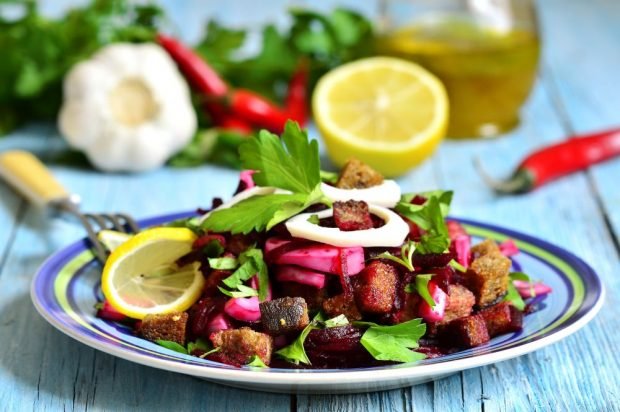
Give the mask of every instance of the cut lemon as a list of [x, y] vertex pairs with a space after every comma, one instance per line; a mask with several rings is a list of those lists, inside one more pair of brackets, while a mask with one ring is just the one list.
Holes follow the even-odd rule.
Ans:
[[384, 57], [374, 57], [360, 60], [338, 67], [321, 78], [314, 92], [312, 103], [315, 121], [324, 139], [330, 158], [340, 167], [351, 157], [355, 157], [388, 176], [396, 176], [404, 173], [430, 156], [445, 135], [448, 121], [448, 100], [444, 86], [434, 75], [416, 64], [400, 59]]
[[133, 235], [117, 231], [104, 229], [100, 231], [97, 235], [98, 240], [108, 249], [108, 251], [112, 252], [122, 244], [131, 238]]
[[107, 301], [118, 311], [132, 318], [142, 319], [149, 314], [162, 314], [186, 310], [200, 297], [204, 283], [204, 278], [199, 269], [199, 263], [179, 268], [174, 264], [178, 259], [191, 251], [196, 235], [187, 228], [152, 228], [139, 233], [117, 247], [107, 260], [103, 270], [102, 281], [102, 290]]

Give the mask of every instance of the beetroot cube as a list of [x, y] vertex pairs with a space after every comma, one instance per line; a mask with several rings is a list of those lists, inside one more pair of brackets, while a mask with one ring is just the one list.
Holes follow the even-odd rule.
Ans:
[[480, 314], [476, 314], [453, 320], [442, 329], [441, 336], [441, 341], [448, 346], [456, 346], [466, 348], [472, 348], [488, 342], [490, 338], [484, 318]]
[[523, 313], [512, 305], [507, 302], [502, 302], [498, 304], [483, 310], [479, 313], [483, 318], [486, 324], [490, 336], [492, 337], [507, 333], [521, 330], [523, 325]]

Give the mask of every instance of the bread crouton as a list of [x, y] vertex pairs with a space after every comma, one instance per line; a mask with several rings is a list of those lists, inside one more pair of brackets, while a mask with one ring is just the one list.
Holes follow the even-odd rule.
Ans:
[[208, 356], [208, 359], [236, 366], [244, 365], [250, 362], [255, 355], [259, 357], [268, 366], [271, 360], [273, 344], [272, 338], [268, 335], [263, 333], [257, 332], [247, 327], [243, 327], [239, 329], [229, 329], [216, 332], [210, 338], [214, 346], [218, 351]]
[[359, 285], [355, 292], [356, 303], [362, 312], [376, 314], [384, 314], [391, 311], [394, 303], [398, 278], [398, 271], [391, 264], [378, 260], [374, 260], [364, 268], [357, 278]]
[[308, 308], [304, 299], [300, 297], [285, 297], [260, 303], [261, 321], [265, 332], [275, 335], [283, 334], [294, 331], [300, 331], [309, 324]]
[[323, 310], [329, 318], [333, 318], [342, 314], [346, 316], [348, 320], [352, 321], [355, 320], [361, 320], [362, 318], [361, 314], [352, 295], [350, 296], [344, 294], [337, 295], [324, 300], [322, 304]]
[[159, 314], [147, 315], [142, 321], [137, 332], [144, 338], [151, 341], [163, 340], [176, 342], [181, 345], [185, 345], [188, 316], [187, 312], [177, 312], [168, 314]]
[[475, 295], [468, 289], [462, 285], [452, 284], [448, 288], [448, 298], [444, 316], [441, 323], [447, 323], [453, 320], [470, 315], [475, 302]]
[[472, 251], [474, 258], [466, 274], [466, 282], [469, 289], [473, 291], [476, 296], [476, 303], [478, 307], [483, 308], [497, 302], [507, 291], [511, 261], [502, 255], [497, 245], [492, 241], [487, 239], [480, 244], [473, 247]]
[[349, 200], [345, 202], [339, 201], [334, 202], [333, 207], [333, 216], [335, 224], [341, 231], [350, 231], [370, 229], [373, 228], [373, 221], [367, 203], [363, 201]]
[[357, 159], [353, 158], [348, 161], [342, 169], [338, 180], [336, 184], [336, 187], [344, 189], [357, 189], [366, 188], [382, 184], [384, 179], [382, 175], [367, 165]]

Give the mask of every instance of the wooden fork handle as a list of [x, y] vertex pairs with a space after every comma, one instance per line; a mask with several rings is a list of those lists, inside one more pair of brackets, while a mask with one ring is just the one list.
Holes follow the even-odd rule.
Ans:
[[54, 177], [49, 170], [39, 159], [29, 152], [16, 150], [0, 153], [0, 176], [10, 185], [31, 202], [40, 207], [44, 207], [56, 202], [70, 198], [70, 194]]

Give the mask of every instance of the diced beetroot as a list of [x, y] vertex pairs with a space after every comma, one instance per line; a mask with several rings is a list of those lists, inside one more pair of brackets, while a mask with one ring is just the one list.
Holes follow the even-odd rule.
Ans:
[[209, 322], [207, 326], [207, 334], [209, 335], [220, 330], [230, 329], [231, 325], [224, 313], [219, 313], [212, 318]]
[[102, 304], [101, 308], [97, 310], [96, 316], [102, 319], [118, 322], [124, 321], [130, 319], [125, 315], [117, 311], [106, 299]]
[[548, 286], [540, 282], [532, 283], [526, 281], [514, 280], [513, 284], [523, 299], [524, 298], [529, 298], [548, 294], [552, 292], [552, 289]]
[[299, 267], [290, 265], [283, 265], [276, 268], [276, 280], [283, 282], [295, 282], [315, 287], [316, 288], [324, 288], [326, 281], [326, 275], [313, 271]]
[[289, 251], [275, 258], [275, 263], [286, 265], [295, 265], [310, 269], [332, 274], [340, 274], [343, 270], [343, 265], [346, 269], [346, 275], [355, 275], [362, 271], [364, 267], [364, 251], [362, 247], [350, 247], [342, 248], [326, 245], [311, 245], [313, 246], [303, 247]]
[[491, 337], [510, 332], [515, 332], [521, 330], [523, 325], [523, 313], [507, 302], [501, 302], [501, 303], [485, 309], [479, 312], [486, 324], [490, 338]]
[[376, 362], [365, 348], [361, 345], [360, 341], [364, 331], [350, 325], [346, 326], [314, 330], [309, 333], [304, 345], [307, 354], [314, 368], [346, 368], [376, 364]]
[[411, 199], [410, 203], [416, 205], [423, 205], [427, 200], [427, 198], [418, 194], [417, 194]]
[[266, 240], [264, 248], [265, 254], [269, 254], [274, 250], [280, 247], [281, 246], [291, 243], [291, 240], [277, 237], [272, 237]]
[[490, 339], [487, 327], [484, 318], [479, 314], [476, 314], [454, 320], [441, 329], [440, 337], [441, 341], [445, 346], [452, 347], [456, 346], [464, 348], [471, 348], [488, 342]]
[[227, 301], [224, 307], [226, 314], [237, 320], [249, 322], [254, 322], [259, 321], [261, 316], [259, 306], [259, 300], [257, 296], [246, 298], [232, 298]]
[[192, 337], [196, 337], [208, 338], [210, 335], [209, 328], [210, 324], [214, 317], [223, 312], [224, 304], [226, 300], [220, 293], [219, 296], [204, 297], [193, 305], [188, 312], [189, 314], [189, 321], [188, 323], [189, 331]]
[[433, 278], [433, 282], [435, 282], [444, 292], [448, 292], [449, 286], [450, 284], [454, 283], [454, 269], [448, 265], [443, 267], [432, 268], [425, 271], [427, 273], [434, 274]]
[[444, 318], [448, 295], [440, 288], [439, 288], [435, 282], [431, 280], [428, 284], [429, 293], [435, 302], [435, 306], [431, 307], [426, 301], [422, 300], [419, 306], [419, 315], [428, 322], [436, 322], [440, 321]]
[[412, 257], [412, 262], [415, 267], [426, 268], [443, 267], [447, 265], [454, 257], [452, 253], [434, 253], [424, 254], [414, 253]]
[[519, 253], [519, 250], [513, 239], [508, 239], [498, 245], [501, 252], [504, 256], [509, 257], [513, 256]]
[[221, 244], [222, 248], [226, 248], [226, 241], [223, 235], [215, 234], [207, 234], [202, 236], [201, 236], [195, 240], [192, 246], [193, 249], [200, 249], [208, 245], [212, 241], [217, 241]]

